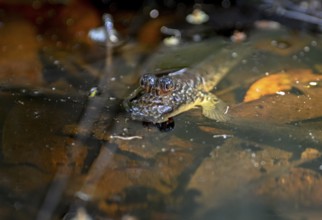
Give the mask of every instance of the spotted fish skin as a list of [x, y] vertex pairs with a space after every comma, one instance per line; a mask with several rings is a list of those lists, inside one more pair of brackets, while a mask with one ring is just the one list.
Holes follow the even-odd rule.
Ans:
[[156, 76], [156, 84], [151, 86], [147, 89], [140, 86], [136, 89], [124, 100], [123, 104], [126, 110], [130, 115], [133, 120], [137, 120], [155, 123], [159, 123], [164, 122], [173, 117], [181, 113], [189, 110], [197, 106], [201, 106], [203, 115], [217, 121], [223, 121], [227, 120], [227, 105], [213, 94], [209, 92], [227, 75], [228, 72], [238, 64], [248, 55], [250, 50], [247, 45], [234, 45], [231, 47], [224, 48], [219, 52], [212, 55], [197, 65], [189, 68], [182, 69], [178, 71], [168, 73], [167, 76], [171, 81], [172, 87], [170, 91], [163, 91], [160, 87], [157, 82], [160, 81], [160, 77]]

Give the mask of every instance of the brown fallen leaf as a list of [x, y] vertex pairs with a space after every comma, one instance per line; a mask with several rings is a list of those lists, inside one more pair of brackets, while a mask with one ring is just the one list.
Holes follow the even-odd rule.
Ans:
[[258, 80], [250, 86], [244, 98], [244, 101], [247, 102], [255, 100], [260, 98], [266, 95], [276, 94], [282, 91], [286, 91], [291, 90], [293, 86], [301, 85], [305, 85], [310, 82], [316, 82], [322, 80], [322, 75], [313, 74], [312, 71], [308, 69], [295, 69], [293, 70], [285, 71], [270, 75], [269, 75]]
[[284, 73], [279, 73], [277, 74], [270, 75], [268, 76], [260, 79], [253, 84], [251, 86], [248, 90], [244, 98], [244, 102], [252, 101], [253, 100], [258, 99], [263, 96], [266, 95], [270, 94], [274, 94], [278, 92], [283, 90], [287, 90], [291, 89], [291, 81], [290, 76]]

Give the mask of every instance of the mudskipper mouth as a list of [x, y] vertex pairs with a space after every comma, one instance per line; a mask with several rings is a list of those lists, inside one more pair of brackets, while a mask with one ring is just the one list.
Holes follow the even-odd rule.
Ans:
[[167, 117], [164, 116], [173, 110], [170, 106], [160, 105], [155, 105], [151, 106], [149, 105], [145, 106], [135, 105], [130, 103], [130, 106], [128, 110], [132, 119], [135, 120], [145, 121], [146, 122], [159, 123], [167, 121]]
[[137, 120], [155, 123], [159, 123], [167, 121], [168, 118], [164, 116], [172, 112], [173, 108], [169, 105], [167, 105], [167, 101], [163, 100], [164, 97], [149, 93], [144, 93], [144, 91], [137, 90], [136, 92], [131, 94], [128, 98], [124, 100], [123, 105], [125, 109], [130, 115], [133, 120]]
[[167, 75], [157, 76], [153, 74], [144, 74], [140, 79], [140, 86], [130, 94], [128, 98], [124, 100], [123, 104], [126, 110], [130, 115], [133, 120], [138, 120], [155, 123], [159, 123], [166, 122], [171, 114], [175, 111], [177, 103], [174, 99], [174, 93], [177, 89], [177, 81], [172, 78], [173, 77]]

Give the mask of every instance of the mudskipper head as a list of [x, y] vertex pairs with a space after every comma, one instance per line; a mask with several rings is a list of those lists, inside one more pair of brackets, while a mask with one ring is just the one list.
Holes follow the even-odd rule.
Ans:
[[187, 100], [186, 98], [188, 94], [184, 90], [185, 87], [179, 79], [175, 79], [170, 76], [157, 77], [151, 74], [146, 74], [141, 77], [140, 81], [140, 85], [134, 92], [130, 94], [128, 98], [124, 100], [124, 106], [127, 112], [129, 112], [133, 120], [138, 120], [148, 122], [157, 123], [161, 123], [167, 121], [171, 117], [180, 113], [177, 111], [185, 104]]

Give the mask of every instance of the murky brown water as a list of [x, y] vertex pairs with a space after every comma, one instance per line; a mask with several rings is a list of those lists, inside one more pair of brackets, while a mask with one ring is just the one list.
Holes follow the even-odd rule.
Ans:
[[[232, 69], [228, 76], [213, 91], [230, 106], [231, 121], [218, 123], [202, 116], [200, 109], [193, 109], [174, 118], [174, 130], [163, 132], [153, 125], [131, 120], [122, 107], [122, 101], [136, 86], [141, 72], [152, 72], [167, 69], [176, 69], [199, 63], [211, 53], [220, 53], [220, 48], [231, 43], [229, 38], [214, 36], [197, 43], [186, 41], [184, 51], [160, 45], [157, 49], [146, 49], [144, 42], [139, 42], [134, 38], [114, 49], [113, 60], [106, 61], [105, 48], [90, 41], [82, 32], [99, 24], [98, 11], [88, 8], [90, 23], [75, 19], [81, 27], [73, 26], [65, 29], [75, 34], [56, 32], [62, 21], [50, 22], [51, 28], [38, 27], [30, 17], [22, 18], [14, 14], [6, 4], [6, 16], [0, 29], [0, 46], [3, 55], [0, 59], [0, 103], [1, 144], [0, 173], [0, 219], [115, 219], [319, 219], [322, 201], [321, 116], [321, 67], [322, 41], [320, 36], [291, 30], [284, 27], [273, 29], [253, 29], [247, 33], [247, 42], [254, 52]], [[88, 95], [90, 88], [99, 86], [101, 93], [91, 99]], [[59, 15], [76, 16], [64, 11], [65, 6], [54, 11]], [[162, 24], [170, 22], [165, 17], [157, 21]], [[79, 7], [86, 8], [82, 3]]]

